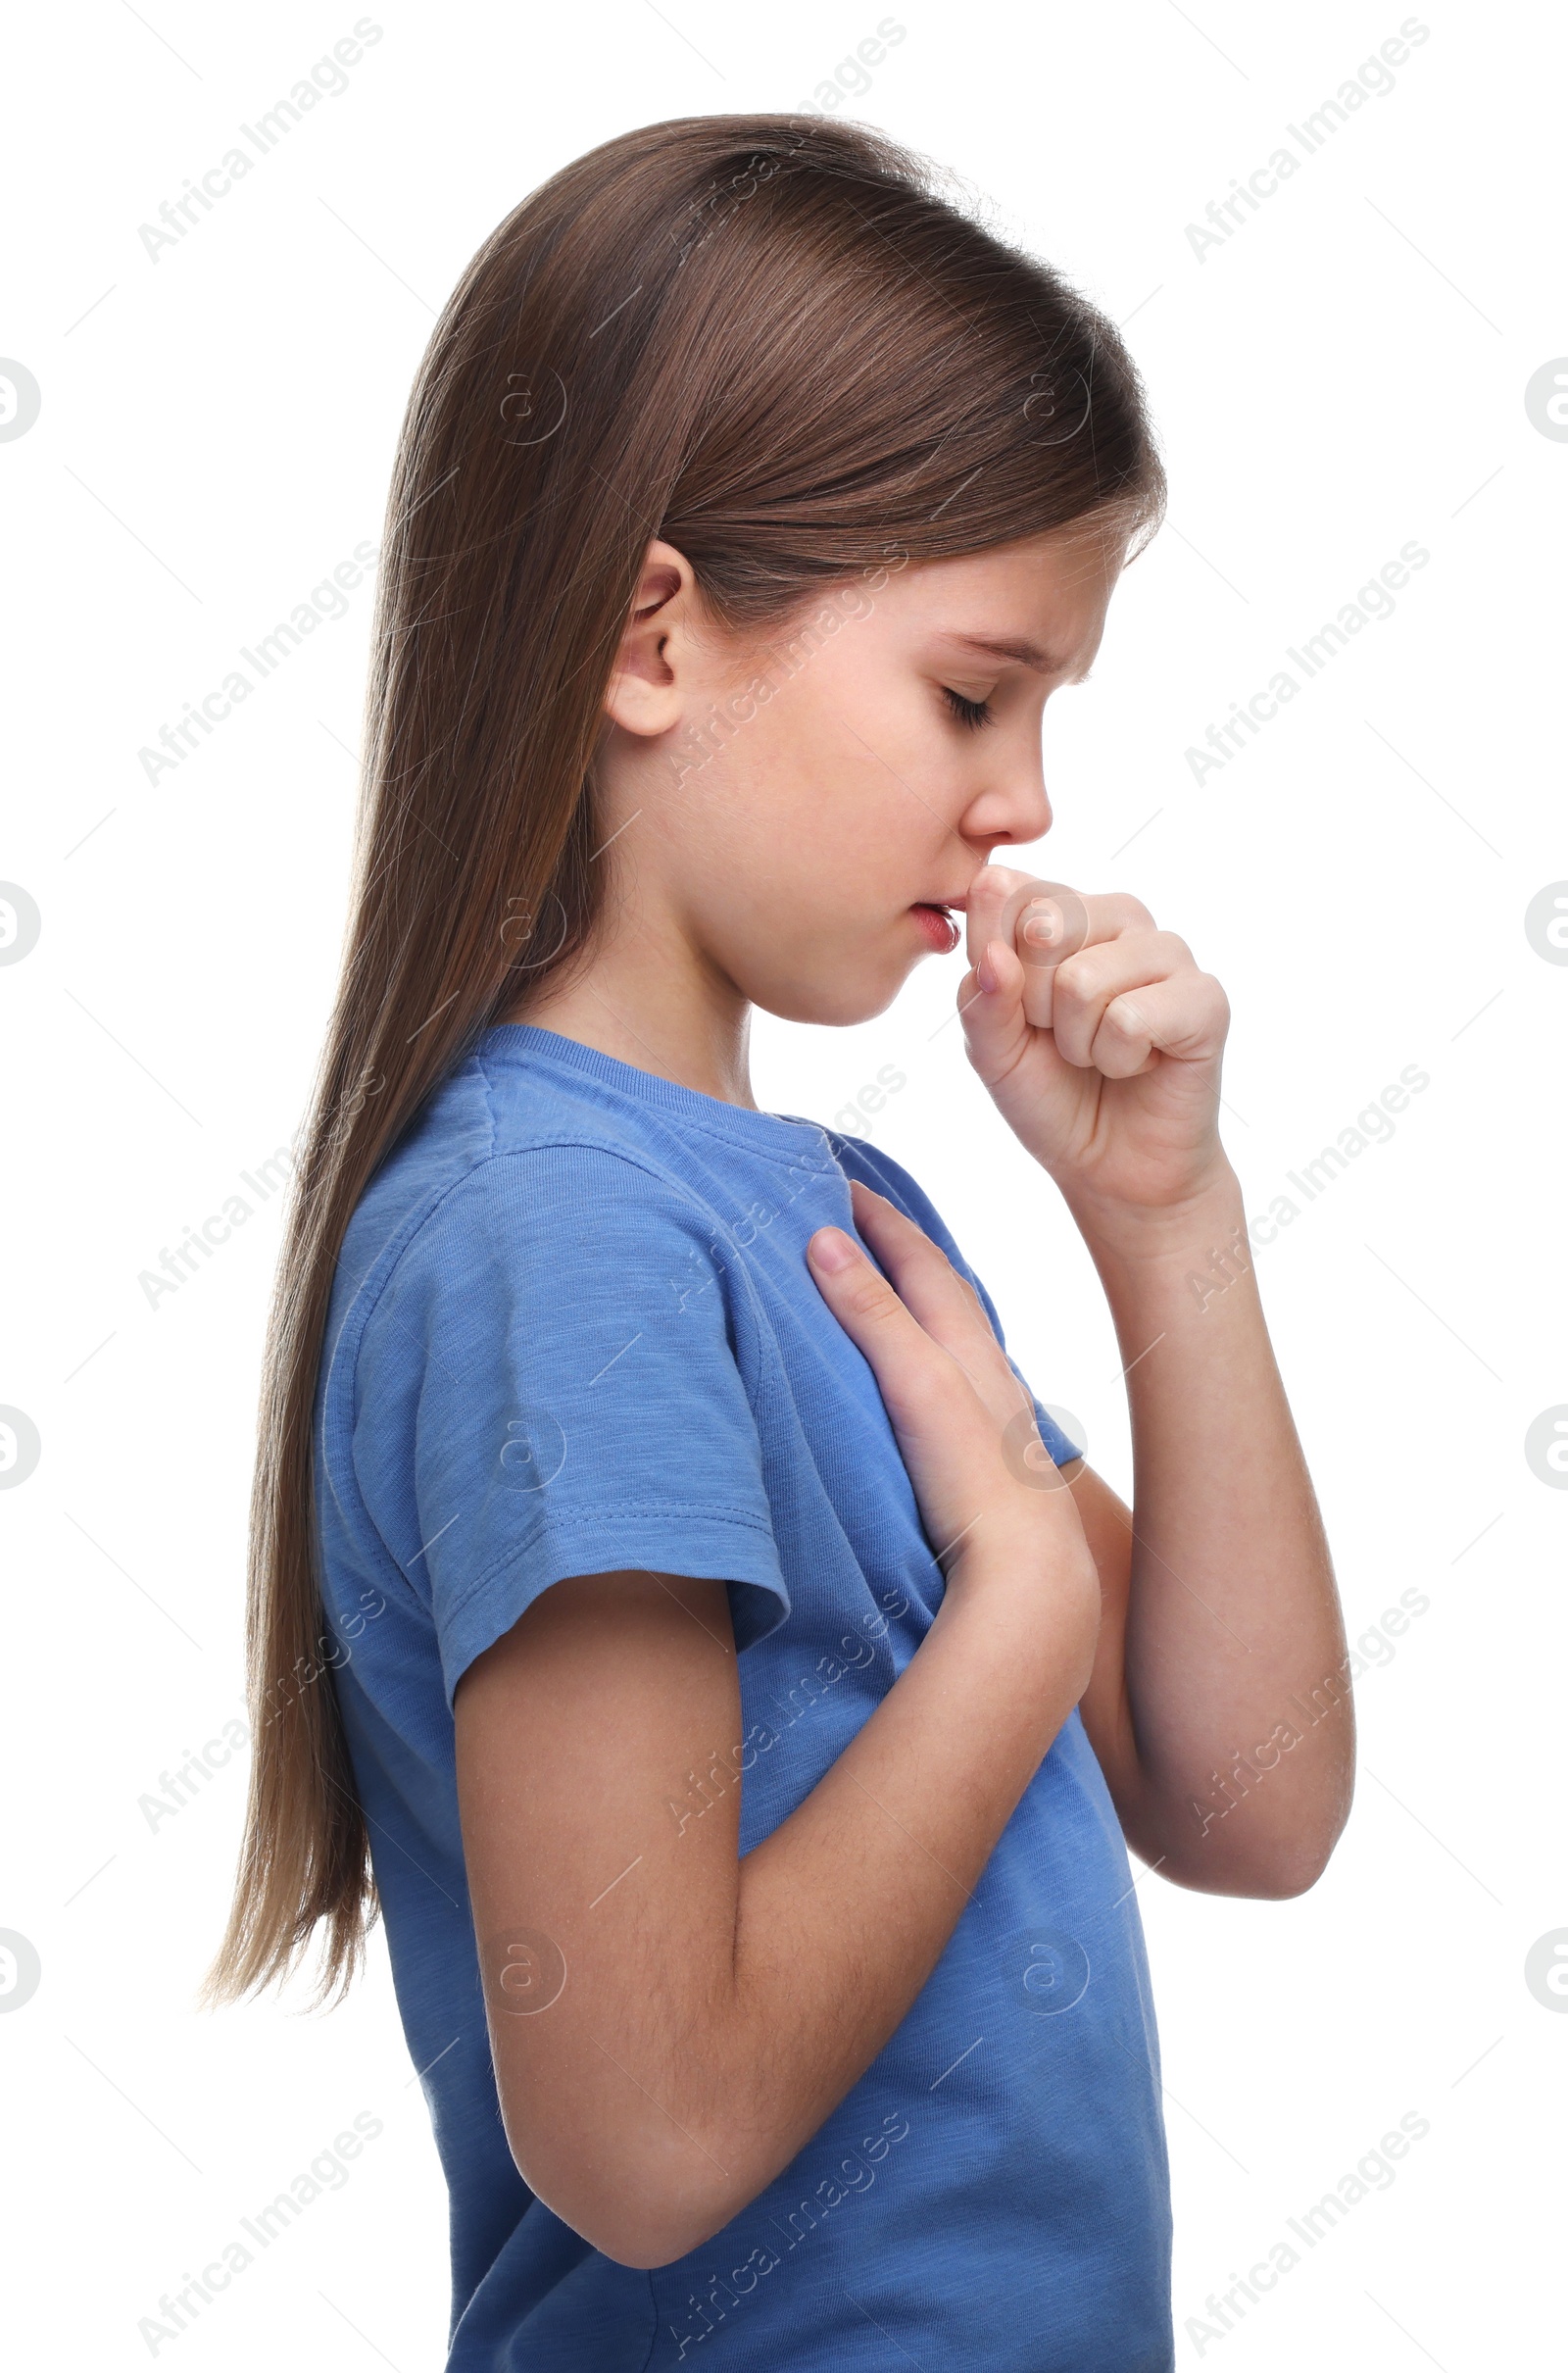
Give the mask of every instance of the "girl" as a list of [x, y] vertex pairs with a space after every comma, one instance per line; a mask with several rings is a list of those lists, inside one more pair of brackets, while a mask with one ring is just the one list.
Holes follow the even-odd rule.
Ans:
[[[1305, 1736], [1282, 1712], [1345, 1656], [1330, 1559], [1244, 1253], [1244, 1207], [1215, 1129], [1225, 996], [1134, 898], [1074, 895], [989, 860], [1050, 829], [1039, 753], [1044, 700], [1090, 667], [1119, 571], [1157, 519], [1163, 487], [1134, 370], [1112, 326], [1060, 280], [950, 207], [913, 159], [851, 124], [714, 116], [637, 129], [564, 169], [484, 243], [439, 321], [409, 407], [386, 527], [355, 914], [277, 1297], [262, 1433], [250, 1618], [257, 1753], [237, 1898], [211, 1988], [222, 2000], [279, 1976], [324, 1921], [323, 1994], [350, 1976], [376, 1911], [451, 2194], [453, 2373], [923, 2365], [1121, 2373], [1170, 2365], [1167, 2170], [1149, 1977], [1124, 1844], [1185, 1887], [1277, 1897], [1313, 1883], [1348, 1811], [1350, 1721], [1340, 1688]], [[1136, 1458], [1132, 1511], [1085, 1464], [1010, 1362], [993, 1303], [916, 1181], [864, 1141], [757, 1108], [748, 1079], [749, 1010], [845, 1025], [883, 1013], [919, 958], [957, 946], [961, 914], [972, 966], [957, 989], [970, 1062], [1070, 1210], [1102, 1277], [1126, 1361]]]

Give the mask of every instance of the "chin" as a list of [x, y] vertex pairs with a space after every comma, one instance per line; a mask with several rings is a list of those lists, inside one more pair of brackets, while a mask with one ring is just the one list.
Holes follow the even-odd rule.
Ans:
[[891, 1007], [911, 967], [905, 964], [894, 976], [886, 972], [844, 976], [834, 980], [822, 975], [804, 977], [772, 976], [740, 984], [751, 1003], [782, 1019], [824, 1027], [848, 1027], [877, 1017]]

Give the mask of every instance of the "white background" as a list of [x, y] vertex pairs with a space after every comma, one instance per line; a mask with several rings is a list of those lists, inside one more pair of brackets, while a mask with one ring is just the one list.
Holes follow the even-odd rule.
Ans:
[[[1422, 9], [1431, 35], [1299, 171], [1200, 260], [1185, 232], [1397, 31], [1400, 6], [1006, 8], [900, 4], [906, 35], [846, 107], [955, 168], [1001, 229], [1047, 255], [1127, 325], [1167, 451], [1170, 521], [1119, 592], [1093, 682], [1052, 704], [1046, 739], [1055, 830], [1026, 861], [1056, 879], [1137, 893], [1230, 992], [1225, 1139], [1254, 1212], [1412, 1063], [1430, 1086], [1257, 1260], [1264, 1303], [1334, 1546], [1352, 1640], [1413, 1587], [1431, 1603], [1359, 1688], [1363, 1765], [1354, 1816], [1324, 1880], [1296, 1903], [1221, 1902], [1142, 1881], [1170, 2096], [1179, 2363], [1471, 2369], [1541, 2362], [1561, 2319], [1546, 2288], [1568, 2025], [1526, 1989], [1527, 1950], [1568, 1920], [1560, 1817], [1564, 1496], [1530, 1470], [1525, 1430], [1568, 1398], [1560, 1240], [1562, 966], [1527, 941], [1525, 908], [1568, 871], [1562, 802], [1558, 561], [1568, 449], [1526, 417], [1526, 382], [1568, 346], [1560, 247], [1562, 32], [1544, 8]], [[190, 2002], [224, 1916], [243, 1798], [241, 1759], [154, 1830], [138, 1800], [240, 1709], [244, 1500], [276, 1201], [155, 1310], [136, 1281], [297, 1127], [339, 954], [370, 587], [154, 784], [137, 755], [364, 540], [377, 542], [397, 423], [437, 306], [491, 226], [560, 163], [637, 122], [803, 104], [877, 23], [876, 0], [750, 15], [701, 0], [545, 12], [458, 1], [373, 10], [384, 34], [328, 99], [155, 263], [137, 233], [349, 31], [354, 13], [277, 0], [263, 14], [153, 1], [34, 15], [13, 36], [3, 163], [15, 245], [0, 343], [41, 385], [36, 425], [0, 448], [10, 557], [0, 588], [12, 678], [0, 871], [38, 904], [38, 946], [1, 973], [11, 1199], [0, 1396], [40, 1429], [37, 1471], [1, 1497], [11, 1831], [0, 1917], [42, 1956], [38, 1992], [0, 2022], [8, 2096], [5, 2228], [21, 2249], [6, 2321], [19, 2363], [144, 2364], [139, 2323], [363, 2110], [383, 2134], [161, 2357], [192, 2367], [438, 2367], [448, 2305], [444, 2190], [376, 1936], [366, 1982], [329, 2017], [267, 2002], [206, 2017]], [[1050, 1187], [986, 1102], [950, 1016], [958, 958], [922, 964], [893, 1011], [845, 1033], [759, 1022], [754, 1084], [763, 1107], [830, 1118], [886, 1063], [908, 1084], [863, 1127], [924, 1182], [995, 1294], [1024, 1372], [1087, 1427], [1090, 1460], [1131, 1492], [1121, 1363], [1092, 1266]], [[1184, 755], [1412, 538], [1431, 562], [1241, 755], [1198, 783]], [[1222, 2340], [1183, 2328], [1411, 2110], [1430, 2135]]]

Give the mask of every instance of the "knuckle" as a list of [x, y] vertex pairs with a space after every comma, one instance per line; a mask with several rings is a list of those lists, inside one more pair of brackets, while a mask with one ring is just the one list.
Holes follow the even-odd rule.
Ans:
[[909, 1365], [909, 1392], [934, 1412], [940, 1411], [948, 1450], [954, 1455], [970, 1455], [984, 1430], [984, 1412], [973, 1386], [961, 1363], [949, 1352], [925, 1338], [925, 1355]]
[[899, 1306], [897, 1297], [886, 1280], [867, 1262], [863, 1271], [857, 1275], [844, 1293], [844, 1308], [851, 1315], [871, 1321], [886, 1320]]

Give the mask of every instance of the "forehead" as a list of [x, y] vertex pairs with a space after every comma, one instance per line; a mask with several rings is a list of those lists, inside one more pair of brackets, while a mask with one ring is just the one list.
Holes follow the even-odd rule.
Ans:
[[898, 580], [909, 621], [923, 630], [996, 646], [995, 656], [1058, 667], [1088, 661], [1102, 632], [1106, 608], [1125, 560], [1129, 534], [1127, 526], [1096, 519], [953, 558], [913, 564]]

